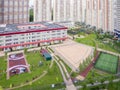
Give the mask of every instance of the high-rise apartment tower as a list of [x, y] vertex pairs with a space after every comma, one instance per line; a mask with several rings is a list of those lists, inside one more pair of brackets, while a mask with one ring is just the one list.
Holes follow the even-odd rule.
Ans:
[[115, 0], [114, 3], [114, 31], [119, 40], [120, 40], [120, 0]]
[[52, 0], [35, 0], [34, 3], [34, 20], [35, 22], [42, 21], [51, 21], [52, 19]]
[[92, 26], [94, 26], [98, 29], [103, 29], [104, 32], [108, 32], [106, 31], [112, 32], [114, 29], [114, 16], [113, 12], [114, 12], [113, 6], [114, 8], [113, 4], [113, 0], [86, 0], [86, 24], [88, 24]]
[[85, 16], [85, 10], [83, 2], [83, 0], [53, 0], [54, 4], [53, 5], [53, 21], [59, 22], [64, 21], [74, 21], [72, 22], [77, 21], [85, 21], [83, 19]]
[[0, 24], [5, 24], [20, 23], [24, 23], [29, 22], [29, 0], [0, 0]]

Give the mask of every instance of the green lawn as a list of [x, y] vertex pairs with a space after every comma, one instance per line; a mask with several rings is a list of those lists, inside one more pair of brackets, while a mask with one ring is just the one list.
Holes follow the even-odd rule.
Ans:
[[6, 72], [6, 62], [7, 62], [5, 57], [1, 57], [0, 60], [0, 76], [1, 78], [2, 74]]
[[85, 38], [78, 38], [74, 41], [81, 43], [95, 47], [97, 46], [99, 48], [110, 51], [118, 53], [118, 51], [114, 49], [114, 48], [107, 44], [102, 43], [102, 41], [98, 40], [96, 34], [92, 33], [94, 34], [92, 34], [87, 35], [86, 33]]
[[[115, 75], [111, 74], [108, 73], [95, 68], [91, 68], [93, 69], [89, 72], [84, 81], [81, 81], [75, 84], [76, 86], [80, 85], [84, 85], [89, 84], [93, 82], [97, 82], [95, 81], [100, 82], [104, 82], [105, 80], [109, 80], [117, 78], [113, 76]], [[82, 90], [89, 90], [88, 88], [84, 88], [86, 89], [79, 89]], [[100, 89], [96, 89], [95, 90], [99, 90]], [[94, 89], [89, 89], [92, 90], [94, 90]], [[100, 86], [102, 86], [101, 84]], [[91, 88], [93, 88], [92, 86]], [[99, 87], [99, 86], [98, 85], [98, 87]], [[90, 87], [89, 86], [89, 88], [90, 88]]]
[[[36, 82], [31, 84], [32, 85], [28, 85], [24, 87], [17, 89], [15, 90], [56, 90], [58, 87], [58, 89], [66, 87], [63, 85], [61, 85], [61, 82], [63, 82], [62, 76], [58, 67], [54, 61], [54, 63], [52, 67], [48, 72], [47, 75], [46, 75], [41, 79], [37, 81]], [[55, 89], [51, 88], [51, 87], [52, 84], [57, 84], [59, 85], [54, 88]]]
[[118, 57], [110, 54], [105, 53], [101, 53], [95, 65], [95, 68], [109, 72], [115, 74], [117, 73]]
[[88, 80], [91, 79], [95, 82], [96, 80], [99, 81], [103, 78], [108, 78], [112, 76], [113, 75], [108, 73], [95, 68], [93, 68], [88, 74], [85, 79], [86, 81], [90, 81]]
[[91, 34], [89, 35], [85, 35], [85, 38], [77, 38], [76, 41], [80, 43], [86, 44], [91, 46], [95, 46], [95, 44], [93, 40], [94, 38], [95, 40], [96, 36], [95, 34]]
[[[26, 58], [28, 62], [30, 65], [30, 67], [31, 73], [26, 73], [18, 75], [15, 75], [9, 78], [11, 79], [7, 80], [6, 79], [6, 75], [5, 71], [7, 66], [6, 63], [8, 62], [4, 61], [8, 59], [3, 57], [1, 58], [0, 59], [0, 67], [1, 65], [0, 69], [0, 73], [1, 71], [0, 76], [0, 85], [4, 88], [9, 88], [11, 85], [12, 83], [14, 86], [18, 86], [27, 82], [28, 81], [30, 81], [34, 78], [40, 76], [43, 72], [44, 70], [48, 70], [50, 63], [50, 61], [45, 61], [43, 57], [39, 54], [39, 52], [34, 53], [32, 52], [26, 54]], [[39, 61], [42, 61], [43, 62], [43, 66], [39, 67], [38, 65]], [[3, 71], [5, 72], [2, 72]]]
[[69, 74], [71, 71], [73, 70], [63, 61], [65, 60], [63, 60], [58, 56], [57, 56], [59, 59], [65, 66]]

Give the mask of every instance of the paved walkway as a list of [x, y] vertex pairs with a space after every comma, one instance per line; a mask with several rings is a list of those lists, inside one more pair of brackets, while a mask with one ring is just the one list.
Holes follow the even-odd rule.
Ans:
[[1, 57], [5, 56], [5, 52], [4, 51], [0, 51], [0, 57]]
[[[106, 81], [108, 80], [104, 81], [103, 83], [99, 82], [95, 82], [92, 84], [86, 84], [86, 87], [92, 87], [96, 86], [105, 85], [110, 83], [110, 81]], [[112, 80], [113, 84], [114, 83], [120, 82], [120, 79], [116, 79]], [[77, 89], [80, 89], [84, 87], [80, 85], [81, 86], [77, 86]]]
[[[57, 63], [57, 64], [60, 70], [64, 81], [66, 85], [66, 90], [77, 90], [72, 81], [65, 67], [63, 66], [62, 66], [61, 62], [62, 64], [61, 60], [59, 64], [58, 61], [57, 60], [60, 60], [55, 56], [56, 59], [58, 59], [54, 61]], [[67, 78], [65, 77], [67, 76]], [[60, 66], [60, 64], [61, 64], [61, 65]], [[63, 68], [62, 69], [62, 67], [63, 67]], [[63, 69], [64, 69], [64, 70], [63, 71]], [[64, 72], [65, 72], [65, 73], [64, 74]], [[66, 73], [66, 76], [65, 75]]]
[[49, 50], [54, 58], [54, 59], [58, 66], [60, 70], [64, 81], [66, 85], [66, 90], [77, 90], [72, 81], [69, 74], [66, 69], [62, 61], [60, 61], [58, 57], [55, 56], [54, 53], [52, 53], [50, 49]]
[[87, 75], [94, 65], [94, 64], [96, 61], [99, 55], [99, 51], [97, 51], [97, 53], [95, 57], [86, 69], [82, 72], [81, 73], [80, 75], [84, 77], [88, 76]]
[[120, 57], [120, 54], [113, 52], [105, 50], [99, 48], [96, 50], [104, 52], [115, 55]]

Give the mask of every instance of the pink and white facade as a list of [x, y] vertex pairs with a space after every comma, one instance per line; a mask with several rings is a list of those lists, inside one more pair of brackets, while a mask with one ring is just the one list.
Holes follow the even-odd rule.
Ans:
[[63, 26], [53, 23], [45, 22], [41, 22], [39, 23], [35, 23], [19, 24], [14, 24], [0, 25], [0, 49], [4, 51], [18, 50], [20, 49], [27, 48], [36, 47], [44, 45], [55, 44], [53, 43], [58, 43], [65, 40], [66, 38], [67, 40], [67, 28]]
[[104, 32], [110, 31], [108, 32], [113, 32], [114, 28], [114, 9], [113, 0], [86, 0], [86, 24], [88, 24], [92, 26], [94, 26], [98, 29], [100, 28], [104, 30]]

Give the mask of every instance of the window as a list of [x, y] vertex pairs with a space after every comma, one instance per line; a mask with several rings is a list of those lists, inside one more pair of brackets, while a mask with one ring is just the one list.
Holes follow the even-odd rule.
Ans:
[[18, 44], [18, 42], [14, 42], [14, 44]]
[[6, 45], [11, 45], [11, 43], [6, 43]]
[[5, 37], [8, 38], [13, 37], [10, 35], [8, 36]]
[[37, 41], [40, 41], [40, 39], [37, 39]]
[[57, 32], [60, 32], [60, 30], [57, 30]]
[[25, 42], [23, 41], [20, 42], [21, 44]]
[[21, 34], [21, 36], [24, 36], [24, 34]]
[[7, 39], [6, 42], [11, 41], [13, 40], [11, 39]]
[[0, 40], [0, 43], [4, 41], [2, 40]]
[[29, 40], [25, 42], [30, 42], [30, 40]]
[[36, 33], [39, 34], [40, 34], [40, 32]]
[[41, 36], [36, 36], [39, 38]]
[[56, 34], [59, 35], [61, 35], [61, 33]]
[[35, 42], [35, 40], [32, 40], [32, 42]]
[[25, 39], [23, 38], [25, 37], [21, 38], [21, 39]]
[[34, 35], [32, 38], [36, 38]]
[[31, 29], [30, 25], [28, 28]]
[[16, 40], [18, 40], [18, 38], [13, 39]]

